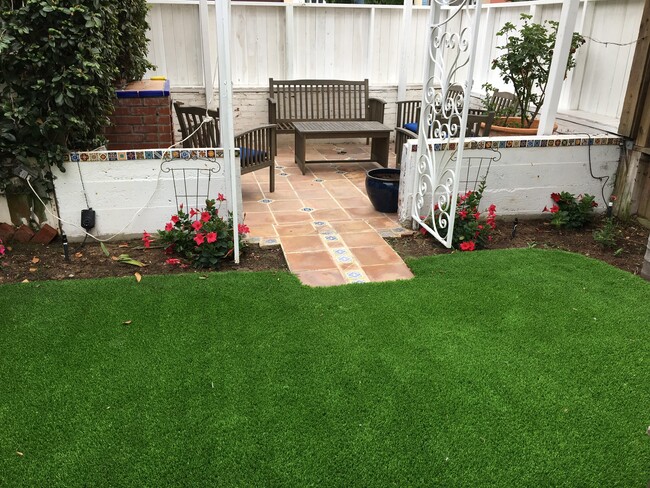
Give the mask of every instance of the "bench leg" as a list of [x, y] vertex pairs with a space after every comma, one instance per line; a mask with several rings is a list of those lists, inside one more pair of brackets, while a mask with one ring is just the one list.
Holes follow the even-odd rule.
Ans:
[[371, 159], [377, 162], [384, 167], [388, 167], [389, 140], [388, 136], [384, 137], [373, 137], [371, 144]]
[[303, 134], [296, 131], [295, 134], [295, 161], [299, 168], [304, 176], [306, 172], [305, 157], [306, 159], [306, 139]]

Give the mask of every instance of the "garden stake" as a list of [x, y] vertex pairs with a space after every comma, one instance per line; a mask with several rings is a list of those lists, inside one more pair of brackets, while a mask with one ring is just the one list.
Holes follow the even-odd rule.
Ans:
[[518, 224], [518, 218], [515, 218], [511, 234], [511, 239], [514, 239], [516, 235], [516, 232]]

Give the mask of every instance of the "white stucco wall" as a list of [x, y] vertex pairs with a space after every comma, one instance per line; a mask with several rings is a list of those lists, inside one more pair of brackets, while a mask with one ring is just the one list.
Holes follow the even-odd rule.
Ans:
[[[65, 173], [55, 170], [56, 197], [61, 218], [65, 221], [61, 225], [68, 238], [76, 240], [83, 238], [83, 229], [79, 228], [81, 210], [90, 205], [96, 212], [96, 225], [91, 234], [104, 238], [119, 233], [119, 238], [140, 237], [145, 230], [151, 233], [163, 228], [177, 208], [176, 192], [184, 193], [186, 189], [182, 186], [177, 172], [175, 192], [172, 172], [164, 172], [168, 168], [191, 168], [186, 172], [188, 193], [196, 194], [197, 182], [194, 168], [202, 168], [198, 194], [207, 192], [207, 168], [217, 170], [211, 174], [209, 193], [211, 199], [221, 193], [227, 196], [227, 209], [232, 210], [233, 194], [241, 201], [241, 192], [231, 192], [228, 173], [222, 156], [206, 159], [195, 156], [205, 150], [195, 149], [186, 151], [176, 151], [172, 153], [176, 159], [161, 168], [161, 158], [156, 156], [155, 151], [108, 151], [71, 154], [73, 161], [64, 162]], [[178, 200], [186, 206], [204, 206], [205, 196]], [[84, 197], [84, 185], [88, 199], [88, 206]], [[152, 158], [144, 160], [146, 152]], [[134, 216], [142, 207], [146, 207]]]
[[[577, 195], [587, 193], [595, 196], [599, 206], [596, 210], [604, 211], [606, 205], [603, 201], [601, 188], [605, 182], [604, 194], [607, 200], [611, 194], [620, 156], [620, 138], [594, 135], [591, 146], [587, 137], [565, 136], [549, 136], [545, 137], [516, 137], [474, 138], [466, 140], [461, 169], [461, 180], [465, 179], [468, 158], [484, 158], [484, 165], [487, 159], [493, 158], [486, 180], [486, 188], [482, 202], [483, 208], [495, 203], [498, 216], [509, 215], [541, 217], [544, 206], [551, 207], [553, 203], [550, 198], [550, 193], [566, 191]], [[405, 145], [402, 161], [399, 216], [403, 225], [410, 227], [417, 178], [416, 167], [417, 141], [412, 140]], [[434, 152], [439, 161], [448, 159], [453, 150], [443, 150], [439, 140], [429, 140], [432, 147], [440, 147]], [[476, 181], [476, 160], [474, 160], [469, 180]], [[595, 176], [608, 178], [606, 182], [592, 177], [590, 171], [590, 158], [592, 171]], [[500, 146], [496, 154], [492, 149], [495, 145]], [[461, 184], [460, 190], [464, 191], [465, 185]], [[485, 165], [480, 174], [485, 173]], [[489, 143], [490, 149], [484, 147]]]

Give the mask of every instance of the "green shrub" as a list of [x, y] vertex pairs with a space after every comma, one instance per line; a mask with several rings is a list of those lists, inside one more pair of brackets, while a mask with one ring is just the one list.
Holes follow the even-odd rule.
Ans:
[[619, 233], [613, 218], [606, 218], [602, 227], [594, 232], [593, 236], [595, 241], [599, 243], [602, 247], [611, 249], [615, 248], [617, 244], [616, 240]]
[[568, 192], [551, 193], [551, 198], [555, 203], [550, 209], [545, 207], [542, 212], [550, 212], [552, 215], [551, 223], [557, 227], [582, 228], [589, 222], [593, 214], [593, 209], [598, 206], [594, 196], [587, 194], [576, 196]]
[[0, 190], [15, 190], [24, 189], [20, 179], [13, 177], [13, 168], [22, 164], [42, 175], [33, 184], [44, 197], [52, 187], [51, 165], [62, 165], [63, 156], [68, 149], [89, 150], [103, 143], [102, 131], [113, 109], [115, 84], [123, 79], [129, 80], [141, 78], [149, 64], [146, 60], [146, 0], [15, 0], [2, 3], [0, 10], [0, 160]]

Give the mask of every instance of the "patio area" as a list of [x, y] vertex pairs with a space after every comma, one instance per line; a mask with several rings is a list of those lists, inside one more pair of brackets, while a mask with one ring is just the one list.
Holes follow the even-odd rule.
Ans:
[[[352, 163], [311, 164], [307, 166], [307, 174], [303, 176], [294, 161], [292, 138], [280, 137], [276, 164], [276, 188], [274, 193], [269, 192], [269, 171], [258, 171], [242, 176], [242, 191], [246, 224], [251, 228], [250, 241], [261, 246], [281, 246], [291, 272], [297, 275], [304, 284], [312, 286], [326, 286], [357, 282], [377, 282], [412, 278], [412, 273], [402, 260], [385, 241], [383, 237], [398, 237], [412, 232], [400, 226], [396, 214], [383, 214], [374, 210], [365, 193], [365, 171], [378, 166], [374, 163], [358, 163], [354, 160], [367, 158], [370, 146], [360, 143], [329, 143], [309, 144], [307, 152], [308, 159], [341, 159], [349, 157]], [[395, 157], [391, 146], [389, 167], [395, 167]]]

